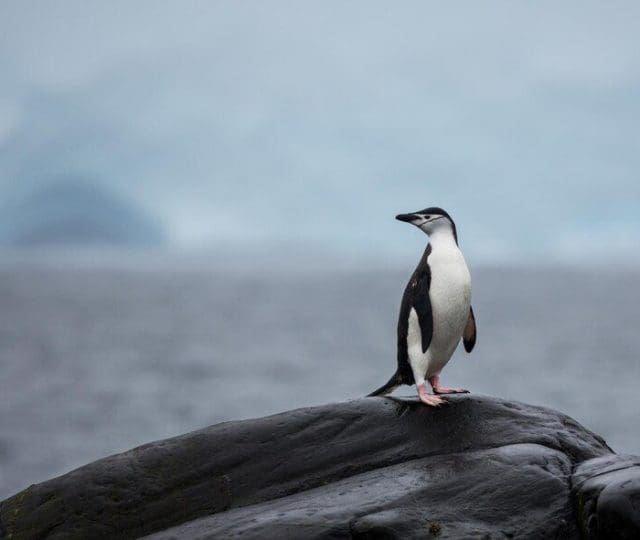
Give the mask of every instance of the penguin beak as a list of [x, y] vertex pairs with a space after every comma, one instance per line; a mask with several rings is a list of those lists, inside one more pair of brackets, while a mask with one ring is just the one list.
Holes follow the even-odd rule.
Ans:
[[400, 214], [396, 216], [396, 219], [400, 221], [411, 223], [411, 222], [420, 218], [418, 215], [409, 213], [410, 214]]

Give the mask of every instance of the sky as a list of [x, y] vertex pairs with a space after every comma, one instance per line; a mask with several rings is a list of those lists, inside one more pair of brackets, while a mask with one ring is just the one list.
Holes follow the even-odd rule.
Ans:
[[637, 2], [312, 2], [4, 1], [0, 5], [0, 200], [8, 201], [66, 175], [104, 185], [162, 223], [170, 247], [213, 251], [219, 246], [250, 252], [255, 246], [388, 258], [412, 254], [424, 242], [421, 233], [393, 220], [393, 215], [436, 205], [446, 208], [456, 220], [465, 254], [478, 263], [640, 261], [640, 48], [637, 43], [640, 6]]

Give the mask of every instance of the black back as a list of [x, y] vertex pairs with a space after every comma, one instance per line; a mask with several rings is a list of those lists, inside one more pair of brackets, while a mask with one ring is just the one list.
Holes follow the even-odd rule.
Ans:
[[[408, 324], [409, 315], [412, 307], [416, 310], [422, 334], [422, 348], [425, 353], [431, 342], [433, 330], [433, 318], [429, 294], [431, 274], [427, 260], [432, 248], [429, 243], [418, 265], [412, 275], [405, 289], [402, 299], [397, 328], [397, 359], [398, 365], [397, 372], [404, 384], [414, 384], [414, 376], [409, 362], [407, 342]], [[432, 209], [426, 209], [425, 213]]]

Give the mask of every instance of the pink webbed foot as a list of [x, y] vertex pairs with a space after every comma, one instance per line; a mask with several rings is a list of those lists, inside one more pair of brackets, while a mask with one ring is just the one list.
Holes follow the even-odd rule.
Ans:
[[434, 376], [429, 378], [429, 381], [432, 387], [435, 394], [440, 395], [444, 394], [448, 394], [469, 393], [469, 391], [465, 389], [459, 388], [450, 388], [440, 385], [439, 380], [439, 376]]
[[426, 388], [426, 384], [422, 384], [417, 386], [418, 392], [418, 396], [421, 402], [429, 406], [437, 407], [441, 405], [446, 402], [440, 396], [428, 394]]

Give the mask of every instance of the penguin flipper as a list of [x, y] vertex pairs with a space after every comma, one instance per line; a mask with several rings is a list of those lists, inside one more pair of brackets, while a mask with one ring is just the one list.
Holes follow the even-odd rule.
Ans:
[[466, 352], [470, 353], [473, 349], [476, 342], [476, 338], [477, 332], [475, 319], [472, 307], [470, 307], [469, 317], [463, 333], [463, 342]]
[[433, 333], [433, 319], [432, 308], [430, 300], [428, 287], [419, 287], [413, 301], [413, 307], [417, 314], [421, 333], [422, 345], [422, 350], [424, 354], [427, 350], [431, 342]]
[[411, 277], [404, 291], [401, 304], [397, 327], [397, 372], [403, 384], [411, 385], [415, 382], [412, 368], [409, 361], [407, 340], [409, 328], [409, 320], [412, 309], [416, 312], [421, 331], [421, 338], [423, 351], [427, 350], [432, 340], [433, 328], [433, 319], [429, 291], [431, 280], [431, 273], [427, 260], [432, 250], [431, 244], [428, 244], [420, 262]]

